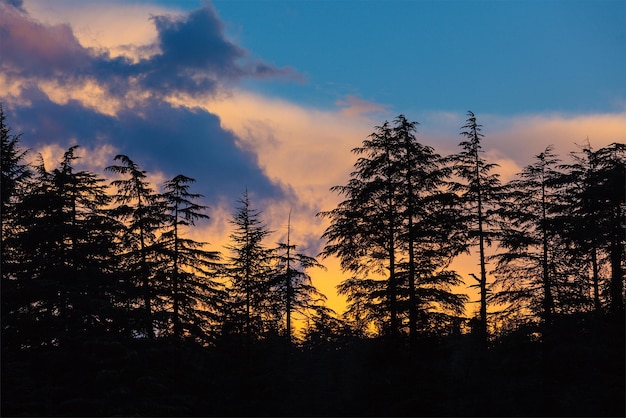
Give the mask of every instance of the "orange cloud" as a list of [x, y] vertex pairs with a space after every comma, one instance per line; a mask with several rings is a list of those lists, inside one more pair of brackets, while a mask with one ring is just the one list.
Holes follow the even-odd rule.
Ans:
[[626, 142], [626, 112], [609, 114], [567, 115], [535, 115], [506, 118], [490, 136], [494, 142], [492, 147], [500, 149], [506, 155], [518, 162], [530, 163], [533, 157], [541, 152], [549, 145], [554, 145], [555, 151], [563, 160], [571, 151], [577, 151], [576, 144], [583, 145], [588, 137], [593, 148], [600, 148], [614, 142]]
[[143, 58], [148, 58], [159, 51], [149, 47], [155, 43], [157, 35], [156, 28], [150, 20], [151, 16], [156, 15], [177, 13], [176, 10], [160, 7], [154, 5], [131, 2], [93, 2], [87, 7], [76, 7], [75, 1], [67, 0], [59, 0], [52, 2], [45, 0], [25, 0], [24, 9], [32, 16], [42, 22], [50, 25], [67, 24], [71, 25], [75, 36], [83, 47], [108, 51], [111, 57], [123, 56], [135, 62]]
[[341, 107], [341, 114], [346, 117], [350, 118], [359, 117], [375, 113], [387, 113], [389, 106], [368, 101], [353, 95], [346, 95], [344, 99], [336, 101], [336, 105]]
[[100, 113], [111, 116], [115, 116], [122, 106], [121, 100], [108, 94], [107, 91], [94, 80], [90, 79], [86, 79], [77, 81], [71, 84], [65, 83], [60, 83], [56, 80], [45, 80], [39, 81], [38, 86], [48, 97], [54, 103], [63, 105], [68, 103], [71, 99], [79, 102], [86, 108], [98, 111]]

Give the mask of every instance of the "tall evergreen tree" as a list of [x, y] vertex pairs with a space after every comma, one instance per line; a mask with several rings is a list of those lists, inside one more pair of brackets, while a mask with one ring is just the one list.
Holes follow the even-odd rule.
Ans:
[[174, 337], [179, 339], [186, 334], [205, 341], [210, 337], [211, 325], [215, 326], [224, 295], [219, 288], [219, 283], [215, 280], [218, 268], [219, 253], [205, 249], [207, 243], [197, 241], [185, 237], [185, 233], [188, 228], [194, 226], [196, 221], [210, 218], [205, 213], [207, 207], [196, 202], [202, 195], [189, 192], [190, 184], [196, 180], [182, 175], [178, 175], [165, 183], [163, 197], [166, 204], [165, 210], [168, 214], [164, 230], [159, 239], [159, 250], [164, 258], [165, 266], [159, 274], [166, 276], [162, 280], [168, 283], [166, 296], [171, 300], [171, 318]]
[[327, 310], [322, 304], [327, 298], [315, 288], [307, 271], [312, 268], [325, 268], [315, 258], [297, 251], [297, 245], [291, 243], [290, 235], [291, 231], [291, 210], [288, 219], [287, 238], [286, 243], [279, 243], [276, 253], [277, 264], [275, 281], [272, 293], [277, 296], [284, 312], [286, 337], [288, 341], [292, 342], [292, 313], [298, 313], [307, 318], [313, 314], [319, 315], [320, 311]]
[[[359, 157], [356, 162], [348, 184], [344, 186], [334, 186], [331, 190], [347, 198], [335, 209], [318, 214], [330, 219], [331, 223], [322, 236], [328, 241], [321, 254], [324, 258], [333, 255], [339, 257], [343, 270], [354, 275], [338, 286], [339, 292], [347, 296], [350, 312], [368, 315], [369, 320], [381, 326], [383, 331], [391, 335], [398, 335], [400, 330], [398, 300], [398, 291], [396, 257], [400, 243], [402, 202], [401, 194], [403, 179], [394, 164], [399, 148], [394, 146], [393, 133], [389, 122], [385, 121], [381, 126], [375, 127], [375, 131], [364, 141], [361, 147], [354, 148], [352, 152]], [[360, 294], [368, 293], [371, 301], [367, 302], [360, 300]]]
[[[19, 143], [21, 139], [21, 134], [15, 135], [11, 134], [11, 129], [6, 123], [6, 116], [1, 103], [0, 105], [0, 131], [1, 151], [0, 149], [1, 167], [0, 198], [1, 202], [2, 224], [8, 226], [7, 222], [11, 214], [13, 200], [19, 198], [20, 194], [25, 186], [25, 184], [32, 174], [30, 167], [24, 161], [28, 150], [22, 149]], [[3, 228], [3, 236], [5, 231]]]
[[624, 225], [626, 205], [626, 144], [614, 143], [597, 151], [597, 156], [600, 167], [600, 179], [597, 192], [597, 203], [600, 207], [599, 212], [605, 214], [603, 221], [603, 232], [607, 243], [610, 256], [611, 276], [609, 289], [610, 299], [610, 313], [616, 318], [624, 320], [624, 272], [625, 254], [624, 247], [626, 243], [626, 235], [624, 231]]
[[19, 309], [23, 307], [22, 299], [21, 284], [16, 281], [15, 270], [19, 268], [20, 259], [24, 256], [19, 251], [19, 235], [25, 225], [18, 225], [18, 207], [26, 195], [32, 173], [31, 167], [24, 162], [27, 151], [21, 148], [20, 143], [21, 135], [13, 135], [10, 128], [6, 123], [6, 116], [0, 103], [0, 139], [1, 147], [0, 151], [1, 165], [0, 193], [1, 244], [0, 267], [2, 296], [1, 300], [2, 342], [2, 347], [15, 345], [11, 337], [16, 335], [18, 331], [17, 318]]
[[[72, 146], [64, 155], [60, 166], [51, 173], [61, 206], [59, 214], [64, 238], [60, 243], [64, 253], [65, 265], [70, 269], [66, 280], [74, 282], [69, 284], [65, 304], [70, 306], [76, 324], [70, 324], [74, 328], [85, 328], [106, 327], [106, 321], [114, 313], [109, 303], [113, 284], [113, 274], [117, 272], [112, 263], [115, 250], [115, 237], [119, 226], [105, 208], [109, 205], [111, 199], [106, 192], [105, 180], [87, 170], [75, 171], [73, 161], [78, 158], [75, 153], [79, 146]], [[109, 314], [103, 318], [96, 316], [96, 306], [102, 309], [106, 308]]]
[[[164, 223], [164, 204], [160, 195], [156, 193], [147, 180], [147, 172], [126, 155], [117, 155], [113, 161], [119, 161], [119, 165], [108, 166], [105, 170], [124, 177], [114, 180], [110, 183], [118, 190], [113, 200], [117, 205], [112, 213], [126, 226], [123, 235], [123, 249], [120, 255], [120, 262], [125, 268], [127, 273], [124, 282], [125, 286], [123, 296], [131, 321], [128, 326], [131, 333], [139, 330], [151, 339], [155, 336], [154, 327], [155, 312], [161, 308], [152, 306], [159, 301], [155, 297], [156, 290], [155, 275], [159, 261], [157, 240], [160, 229]], [[137, 311], [137, 304], [141, 300], [142, 312]]]
[[481, 142], [484, 136], [481, 132], [482, 125], [478, 124], [474, 113], [469, 110], [467, 119], [460, 134], [466, 138], [458, 145], [463, 149], [452, 157], [455, 174], [459, 177], [461, 181], [452, 185], [452, 191], [459, 193], [465, 204], [466, 212], [466, 226], [470, 241], [478, 244], [480, 272], [480, 276], [477, 278], [479, 291], [479, 308], [478, 331], [485, 342], [488, 336], [487, 306], [488, 290], [486, 246], [490, 245], [494, 236], [492, 228], [495, 219], [493, 215], [499, 200], [498, 193], [500, 186], [499, 176], [492, 172], [498, 164], [489, 163], [481, 156], [482, 150]]
[[553, 147], [549, 146], [535, 157], [535, 162], [525, 167], [515, 180], [510, 181], [506, 186], [508, 198], [500, 203], [504, 226], [500, 232], [499, 245], [503, 250], [494, 256], [497, 261], [495, 271], [498, 277], [493, 284], [499, 289], [489, 300], [508, 306], [507, 311], [524, 312], [542, 318], [546, 324], [550, 324], [556, 311], [557, 293], [563, 292], [567, 282], [569, 261], [566, 255], [557, 220], [564, 208], [561, 203], [558, 178], [562, 175], [557, 170], [559, 159], [552, 151]]
[[445, 321], [446, 315], [458, 316], [464, 312], [466, 296], [452, 293], [452, 287], [461, 284], [461, 280], [457, 273], [448, 269], [454, 257], [466, 249], [465, 237], [460, 224], [462, 220], [459, 210], [459, 200], [454, 193], [450, 193], [443, 190], [449, 179], [451, 169], [442, 157], [429, 147], [418, 142], [415, 135], [417, 122], [409, 122], [403, 114], [394, 119], [393, 136], [400, 150], [399, 157], [395, 164], [404, 181], [401, 194], [404, 208], [401, 240], [402, 240], [403, 259], [398, 264], [402, 287], [408, 291], [408, 301], [404, 293], [405, 304], [408, 302], [409, 320], [409, 334], [414, 340], [418, 332], [440, 332], [441, 320]]
[[[574, 259], [586, 260], [591, 269], [590, 273], [594, 305], [596, 310], [600, 310], [604, 300], [608, 301], [608, 310], [618, 317], [622, 317], [624, 308], [623, 294], [624, 284], [624, 237], [623, 226], [625, 197], [626, 159], [626, 145], [615, 143], [595, 151], [588, 142], [580, 152], [572, 153], [574, 162], [563, 166], [565, 173], [562, 179], [565, 185], [568, 212], [565, 216], [562, 225], [563, 233], [572, 244]], [[604, 265], [610, 279], [605, 281], [600, 277]], [[584, 273], [589, 269], [581, 269]], [[605, 286], [607, 291], [603, 292]]]
[[454, 204], [455, 195], [441, 191], [450, 172], [439, 155], [431, 148], [417, 142], [415, 136], [416, 122], [410, 122], [401, 114], [392, 125], [386, 122], [364, 141], [362, 147], [353, 149], [354, 154], [365, 156], [358, 158], [348, 184], [331, 188], [347, 198], [333, 210], [319, 213], [332, 221], [322, 237], [328, 241], [321, 255], [339, 257], [343, 269], [353, 275], [338, 286], [339, 292], [347, 296], [349, 315], [361, 329], [367, 329], [369, 324], [374, 324], [384, 331], [396, 336], [404, 327], [404, 318], [408, 311], [409, 332], [413, 337], [417, 334], [418, 321], [425, 325], [437, 310], [459, 315], [463, 310], [463, 296], [451, 293], [451, 286], [459, 283], [459, 275], [446, 269], [455, 254], [465, 248], [458, 235], [460, 218]]
[[227, 311], [226, 326], [233, 328], [234, 333], [239, 332], [246, 336], [247, 341], [263, 336], [267, 330], [275, 325], [276, 320], [272, 305], [271, 290], [272, 278], [275, 274], [273, 267], [274, 250], [267, 247], [264, 241], [272, 232], [265, 225], [260, 218], [261, 213], [251, 207], [247, 189], [239, 201], [239, 205], [230, 222], [235, 227], [230, 236], [230, 242], [226, 247], [231, 254], [225, 265], [225, 272], [228, 282], [227, 286], [230, 296]]
[[567, 211], [560, 220], [564, 238], [570, 243], [570, 260], [575, 260], [583, 282], [589, 281], [590, 292], [594, 311], [602, 312], [604, 298], [601, 294], [601, 276], [603, 252], [600, 243], [600, 226], [598, 222], [597, 206], [594, 202], [592, 190], [597, 188], [597, 162], [588, 139], [586, 145], [581, 147], [579, 151], [570, 153], [573, 162], [561, 166], [563, 172], [560, 180], [563, 186], [563, 198], [567, 203]]
[[55, 344], [74, 338], [109, 331], [116, 314], [109, 300], [114, 286], [115, 269], [113, 261], [115, 246], [116, 223], [107, 215], [106, 208], [110, 200], [106, 193], [103, 179], [87, 171], [76, 171], [73, 163], [76, 158], [74, 145], [65, 153], [59, 167], [50, 172], [46, 171], [42, 161], [38, 166], [32, 188], [17, 208], [19, 229], [17, 248], [20, 254], [19, 269], [14, 270], [22, 305], [17, 312], [21, 318], [20, 338], [24, 346]]

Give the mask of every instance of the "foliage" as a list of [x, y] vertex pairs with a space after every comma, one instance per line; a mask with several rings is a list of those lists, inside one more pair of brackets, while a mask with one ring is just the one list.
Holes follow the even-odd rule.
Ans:
[[159, 319], [163, 322], [163, 308], [157, 295], [158, 283], [157, 271], [159, 262], [157, 237], [159, 228], [165, 223], [164, 204], [161, 198], [153, 189], [147, 180], [147, 172], [126, 155], [118, 155], [113, 159], [120, 164], [108, 166], [105, 170], [124, 177], [112, 181], [111, 185], [118, 190], [113, 201], [118, 204], [112, 212], [125, 226], [122, 238], [123, 245], [120, 249], [119, 260], [127, 274], [123, 279], [125, 287], [124, 292], [125, 302], [129, 316], [128, 333], [133, 334], [143, 334], [153, 339], [155, 332], [155, 320]]

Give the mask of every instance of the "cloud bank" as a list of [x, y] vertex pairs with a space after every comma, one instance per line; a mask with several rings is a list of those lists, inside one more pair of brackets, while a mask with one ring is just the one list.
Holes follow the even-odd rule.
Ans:
[[216, 115], [204, 109], [172, 105], [166, 98], [175, 95], [211, 97], [227, 92], [229, 86], [243, 78], [293, 77], [296, 73], [288, 68], [278, 68], [261, 61], [247, 61], [247, 51], [225, 38], [223, 25], [210, 5], [186, 14], [163, 14], [150, 17], [156, 36], [152, 45], [142, 46], [154, 52], [147, 58], [112, 55], [108, 49], [82, 46], [69, 23], [44, 23], [27, 13], [28, 5], [14, 1], [0, 3], [0, 29], [2, 45], [2, 59], [0, 63], [0, 98], [9, 114], [13, 130], [24, 134], [24, 144], [35, 149], [53, 144], [63, 148], [77, 143], [90, 150], [106, 144], [110, 153], [126, 153], [147, 170], [161, 170], [171, 177], [181, 172], [196, 179], [208, 201], [226, 199], [234, 201], [247, 187], [264, 196], [281, 197], [285, 194], [280, 185], [272, 182], [259, 167], [257, 159], [253, 153], [238, 146], [238, 140], [232, 131], [224, 129]]

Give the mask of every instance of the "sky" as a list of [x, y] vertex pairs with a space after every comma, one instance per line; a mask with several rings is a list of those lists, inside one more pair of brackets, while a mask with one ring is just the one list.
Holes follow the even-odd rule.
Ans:
[[[156, 186], [180, 173], [196, 179], [195, 191], [203, 194], [212, 219], [189, 232], [193, 238], [211, 243], [211, 249], [223, 251], [232, 227], [229, 222], [238, 200], [247, 189], [254, 209], [261, 210], [274, 242], [285, 241], [288, 214], [291, 209], [291, 240], [304, 252], [315, 256], [325, 244], [319, 239], [327, 224], [314, 214], [334, 208], [340, 199], [328, 189], [346, 183], [356, 157], [351, 153], [378, 125], [401, 114], [419, 123], [418, 140], [445, 156], [458, 151], [460, 129], [471, 109], [483, 127], [485, 157], [498, 164], [503, 181], [509, 180], [550, 144], [563, 159], [588, 139], [594, 148], [626, 140], [626, 1], [622, 0], [453, 0], [323, 1], [232, 0], [194, 1], [0, 0], [0, 98], [13, 133], [22, 133], [22, 145], [43, 156], [48, 169], [54, 168], [63, 152], [71, 145], [80, 144], [82, 166], [102, 175], [117, 153], [126, 154], [148, 172]], [[324, 260], [327, 270], [311, 271], [315, 285], [329, 297], [329, 305], [342, 313], [344, 300], [335, 294], [335, 286], [346, 276], [333, 258]], [[471, 255], [458, 261], [459, 271], [466, 277], [476, 264]]]

